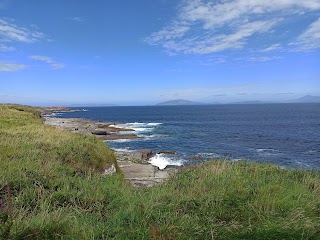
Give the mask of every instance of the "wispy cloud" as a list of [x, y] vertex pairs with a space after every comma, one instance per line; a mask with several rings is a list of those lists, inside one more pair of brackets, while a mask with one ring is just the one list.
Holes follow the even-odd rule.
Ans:
[[[161, 46], [171, 54], [182, 53], [204, 54], [220, 52], [228, 50], [238, 50], [248, 46], [250, 42], [255, 40], [260, 37], [268, 37], [271, 43], [272, 41], [274, 32], [286, 16], [293, 17], [298, 13], [302, 15], [307, 12], [316, 11], [320, 11], [320, 4], [319, 0], [266, 0], [224, 0], [220, 1], [212, 0], [185, 0], [179, 10], [176, 18], [167, 26], [149, 36], [145, 40], [148, 44]], [[261, 51], [269, 52], [280, 48], [280, 43], [273, 43], [268, 47], [258, 46]], [[310, 33], [306, 33], [306, 38], [310, 36]], [[300, 37], [304, 41], [305, 37]]]
[[21, 70], [26, 68], [27, 66], [23, 64], [9, 63], [0, 62], [0, 72], [12, 72]]
[[277, 50], [281, 48], [281, 44], [277, 43], [278, 44], [274, 44], [261, 50], [261, 52], [269, 52]]
[[77, 17], [70, 17], [67, 19], [77, 22], [83, 22], [87, 20], [85, 18], [76, 16]]
[[8, 46], [3, 44], [0, 44], [0, 52], [5, 52], [14, 51], [17, 50], [13, 47]]
[[56, 62], [55, 60], [50, 57], [46, 56], [36, 55], [31, 56], [30, 58], [35, 60], [44, 62], [48, 64], [54, 69], [59, 69], [64, 68], [64, 64]]
[[251, 62], [266, 62], [274, 60], [278, 60], [282, 58], [279, 56], [254, 56], [252, 57], [247, 58], [244, 60], [247, 60]]
[[12, 42], [14, 41], [19, 42], [32, 43], [40, 40], [45, 38], [45, 36], [43, 33], [32, 27], [28, 28], [19, 26], [8, 20], [0, 19], [0, 41], [5, 42]]
[[320, 18], [314, 22], [307, 28], [303, 34], [298, 37], [298, 40], [292, 45], [296, 45], [298, 46], [298, 50], [304, 51], [306, 50], [310, 50], [318, 48], [320, 48]]

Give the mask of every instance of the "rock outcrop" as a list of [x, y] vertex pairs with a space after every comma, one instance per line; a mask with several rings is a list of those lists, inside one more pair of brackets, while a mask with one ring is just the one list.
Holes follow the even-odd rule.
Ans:
[[97, 135], [111, 135], [111, 133], [107, 131], [103, 130], [95, 130], [91, 132], [92, 134]]

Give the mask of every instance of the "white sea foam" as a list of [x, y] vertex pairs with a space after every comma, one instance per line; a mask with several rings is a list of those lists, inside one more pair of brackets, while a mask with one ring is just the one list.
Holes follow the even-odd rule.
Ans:
[[134, 122], [132, 123], [126, 123], [126, 125], [137, 126], [157, 126], [163, 124], [161, 123], [152, 123], [138, 122]]
[[109, 127], [118, 128], [122, 128], [118, 125], [111, 124], [110, 126], [109, 124]]
[[163, 124], [161, 123], [149, 123], [146, 125], [151, 126], [158, 126]]
[[132, 128], [134, 131], [139, 132], [150, 132], [154, 130], [154, 128], [143, 128], [139, 127], [141, 128]]
[[195, 156], [197, 156], [205, 158], [221, 158], [222, 156], [216, 153], [212, 153], [214, 152], [210, 153], [199, 153]]
[[121, 131], [116, 134], [121, 135], [125, 135], [136, 134], [136, 132], [134, 131]]
[[134, 122], [135, 123], [130, 123], [120, 124], [112, 125], [110, 126], [125, 128], [131, 128], [144, 127], [157, 126], [163, 124], [161, 123], [154, 123]]
[[137, 140], [135, 139], [117, 139], [115, 140], [104, 140], [107, 142], [119, 142], [119, 143], [123, 142], [127, 142]]
[[168, 165], [181, 166], [183, 165], [183, 161], [182, 160], [178, 160], [170, 158], [171, 157], [166, 156], [166, 154], [156, 154], [154, 157], [150, 158], [149, 163], [153, 165], [158, 167], [160, 169], [165, 169]]
[[136, 151], [129, 148], [111, 148], [115, 151], [122, 152], [134, 152]]
[[[136, 122], [132, 122], [134, 123], [117, 124], [109, 125], [110, 127], [126, 129], [131, 129], [134, 131], [124, 132], [119, 134], [125, 135], [130, 134], [138, 134], [138, 136], [143, 137], [148, 137], [147, 135], [143, 135], [143, 133], [149, 133], [153, 131], [155, 127], [156, 127], [162, 124], [163, 123], [152, 123]], [[150, 137], [149, 138], [150, 140]]]
[[256, 151], [259, 155], [264, 156], [268, 156], [273, 157], [277, 156], [282, 155], [282, 153], [275, 149], [271, 149], [272, 148], [268, 149], [256, 149]]
[[318, 152], [315, 150], [310, 150], [305, 152], [305, 153], [310, 154], [314, 154]]
[[146, 140], [148, 140], [167, 137], [169, 136], [164, 134], [159, 134], [145, 135], [139, 135], [138, 133], [138, 136], [140, 136], [144, 138]]
[[269, 148], [271, 149], [256, 149], [256, 151], [260, 153], [263, 152], [279, 152], [277, 150], [273, 149]]

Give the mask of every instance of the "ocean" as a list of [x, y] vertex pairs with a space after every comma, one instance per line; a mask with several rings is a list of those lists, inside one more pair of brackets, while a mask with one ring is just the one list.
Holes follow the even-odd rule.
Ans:
[[269, 162], [283, 167], [298, 168], [313, 168], [320, 169], [320, 104], [268, 104], [246, 105], [238, 104], [236, 105], [172, 106], [98, 107], [73, 108], [77, 111], [58, 113], [57, 117], [72, 118], [83, 118], [98, 121], [116, 122], [119, 127], [134, 129], [134, 133], [142, 138], [134, 140], [123, 140], [109, 141], [107, 145], [116, 150], [131, 151], [148, 148], [155, 152], [168, 151], [176, 152], [176, 154], [157, 154], [150, 162], [162, 168], [168, 165], [184, 165], [195, 164], [208, 160], [225, 158], [231, 161], [245, 160], [255, 162]]

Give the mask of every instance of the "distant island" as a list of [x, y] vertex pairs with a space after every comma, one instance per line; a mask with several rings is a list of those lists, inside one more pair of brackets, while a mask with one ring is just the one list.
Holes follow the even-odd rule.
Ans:
[[307, 95], [300, 98], [291, 100], [281, 101], [276, 102], [268, 101], [262, 101], [256, 100], [250, 101], [236, 102], [228, 103], [230, 104], [266, 104], [283, 103], [320, 103], [320, 96], [315, 96]]
[[205, 103], [204, 103], [189, 101], [190, 100], [176, 99], [178, 100], [174, 100], [163, 102], [156, 104], [158, 106], [171, 106], [188, 105], [209, 105]]
[[304, 96], [300, 98], [294, 100], [288, 101], [291, 103], [320, 103], [320, 96], [315, 96], [307, 95], [305, 96]]
[[261, 101], [257, 100], [237, 102], [221, 103], [216, 102], [214, 103], [206, 103], [190, 101], [190, 100], [179, 99], [167, 101], [156, 104], [156, 106], [177, 106], [206, 105], [228, 104], [266, 104], [285, 103], [320, 103], [320, 96], [315, 96], [307, 95], [300, 98], [291, 100], [280, 101], [276, 102], [270, 101]]

